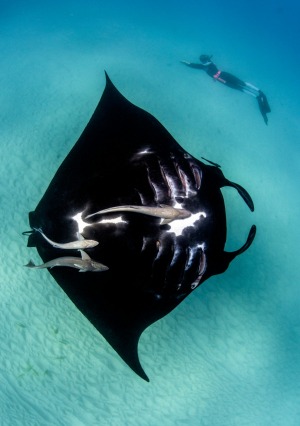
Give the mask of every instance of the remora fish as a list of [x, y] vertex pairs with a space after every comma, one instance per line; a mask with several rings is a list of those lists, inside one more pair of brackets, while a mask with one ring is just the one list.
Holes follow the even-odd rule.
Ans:
[[84, 239], [84, 237], [79, 233], [77, 233], [78, 240], [73, 241], [66, 243], [58, 243], [53, 241], [44, 234], [41, 228], [33, 228], [33, 229], [41, 234], [46, 241], [54, 247], [56, 248], [63, 249], [74, 249], [83, 250], [87, 248], [92, 248], [98, 245], [100, 243], [94, 240]]
[[162, 220], [161, 224], [166, 224], [171, 222], [177, 219], [183, 219], [191, 216], [191, 212], [185, 209], [175, 208], [171, 206], [166, 205], [162, 205], [158, 207], [154, 207], [130, 205], [124, 205], [122, 206], [118, 206], [98, 211], [98, 212], [86, 216], [86, 219], [91, 217], [97, 215], [108, 213], [121, 212], [133, 212], [155, 217], [161, 218]]
[[58, 267], [69, 267], [79, 269], [79, 272], [98, 272], [105, 271], [109, 269], [108, 267], [102, 264], [91, 259], [89, 255], [80, 249], [81, 254], [81, 258], [77, 257], [73, 257], [69, 256], [57, 258], [40, 265], [35, 265], [30, 259], [30, 262], [24, 266], [34, 269], [38, 269]]

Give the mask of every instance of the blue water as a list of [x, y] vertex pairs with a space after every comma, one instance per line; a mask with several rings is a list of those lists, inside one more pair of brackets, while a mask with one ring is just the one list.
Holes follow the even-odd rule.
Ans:
[[[1, 264], [0, 277], [0, 425], [123, 426], [189, 425], [194, 426], [295, 426], [300, 424], [300, 276], [299, 257], [300, 105], [299, 4], [295, 1], [165, 1], [25, 1], [0, 1], [0, 174], [1, 178], [0, 241]], [[252, 215], [232, 190], [224, 191], [228, 214], [229, 248], [236, 248], [243, 242], [251, 223], [256, 223], [259, 232], [253, 246], [233, 263], [225, 274], [209, 279], [169, 315], [146, 330], [139, 343], [140, 359], [151, 381], [145, 383], [127, 367], [101, 336], [70, 302], [46, 270], [36, 273], [21, 266], [30, 259], [40, 260], [34, 249], [29, 249], [21, 232], [28, 229], [27, 215], [37, 204], [58, 167], [77, 139], [91, 115], [104, 88], [104, 68], [126, 98], [155, 115], [184, 148], [198, 158], [203, 156], [221, 164], [225, 176], [245, 186], [254, 199], [256, 210]], [[255, 99], [211, 81], [203, 72], [189, 69], [178, 60], [197, 61], [200, 53], [211, 53], [219, 67], [259, 86], [267, 95], [272, 109], [267, 127], [262, 120]]]

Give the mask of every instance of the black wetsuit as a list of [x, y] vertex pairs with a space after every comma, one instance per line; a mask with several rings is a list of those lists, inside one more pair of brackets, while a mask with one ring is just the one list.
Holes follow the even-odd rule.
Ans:
[[271, 110], [266, 97], [262, 91], [256, 87], [249, 83], [245, 82], [238, 78], [228, 72], [220, 71], [214, 63], [210, 61], [205, 64], [195, 63], [191, 63], [183, 62], [188, 66], [192, 68], [201, 69], [205, 71], [211, 77], [215, 80], [217, 80], [227, 86], [255, 96], [257, 98], [260, 110], [266, 124], [268, 123], [267, 113], [271, 112]]

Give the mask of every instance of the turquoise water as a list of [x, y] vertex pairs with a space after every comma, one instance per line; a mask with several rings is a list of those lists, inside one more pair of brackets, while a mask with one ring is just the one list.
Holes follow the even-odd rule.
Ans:
[[[123, 426], [191, 425], [200, 426], [300, 425], [300, 344], [299, 189], [300, 87], [297, 76], [299, 65], [299, 4], [292, 1], [252, 1], [250, 7], [232, 0], [227, 2], [175, 1], [57, 1], [2, 1], [0, 7], [0, 109], [1, 188], [0, 231], [1, 246], [0, 295], [0, 425]], [[140, 360], [151, 381], [145, 383], [127, 367], [102, 337], [70, 302], [47, 271], [29, 271], [22, 266], [30, 259], [40, 260], [34, 249], [29, 249], [21, 232], [28, 229], [27, 215], [37, 204], [58, 167], [77, 139], [91, 115], [104, 88], [104, 68], [125, 97], [157, 117], [184, 148], [198, 158], [203, 156], [221, 164], [225, 176], [245, 186], [254, 199], [256, 210], [252, 215], [232, 190], [224, 191], [228, 214], [228, 248], [236, 248], [243, 242], [251, 224], [256, 223], [258, 232], [253, 246], [233, 263], [226, 273], [206, 282], [169, 315], [146, 330], [139, 343]], [[267, 127], [262, 120], [255, 99], [215, 83], [202, 72], [180, 65], [179, 60], [197, 61], [200, 53], [211, 53], [219, 67], [260, 87], [267, 94], [272, 110]]]

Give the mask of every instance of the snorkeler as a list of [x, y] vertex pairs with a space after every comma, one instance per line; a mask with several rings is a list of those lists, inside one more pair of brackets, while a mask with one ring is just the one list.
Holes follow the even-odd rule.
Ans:
[[212, 55], [208, 55], [202, 54], [199, 59], [201, 63], [192, 63], [185, 61], [179, 61], [188, 66], [193, 68], [205, 70], [209, 76], [211, 76], [215, 81], [217, 80], [225, 85], [230, 87], [241, 91], [256, 97], [259, 105], [260, 111], [263, 117], [265, 124], [268, 124], [268, 120], [267, 113], [271, 113], [271, 110], [266, 97], [264, 93], [260, 89], [249, 83], [241, 80], [228, 72], [220, 71], [215, 64], [211, 61]]

